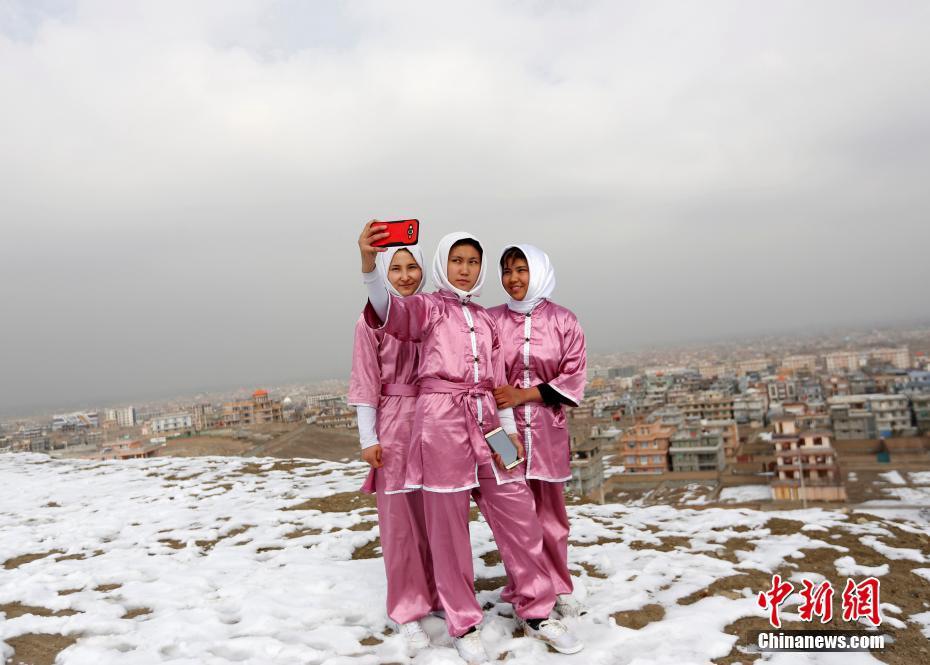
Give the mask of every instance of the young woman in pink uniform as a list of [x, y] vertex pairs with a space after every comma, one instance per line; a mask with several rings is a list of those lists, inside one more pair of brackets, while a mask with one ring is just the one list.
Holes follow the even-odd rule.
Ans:
[[[429, 639], [418, 620], [440, 607], [433, 577], [425, 525], [421, 492], [405, 488], [406, 459], [411, 437], [417, 392], [418, 347], [414, 342], [402, 341], [370, 328], [360, 316], [356, 326], [348, 404], [356, 407], [363, 458], [372, 467], [361, 491], [376, 494], [381, 545], [387, 581], [387, 614], [397, 625], [411, 651], [429, 646]], [[418, 245], [404, 249], [392, 248], [377, 257], [377, 277], [395, 297], [406, 297], [420, 292], [424, 286], [422, 253]]]
[[[497, 322], [508, 380], [494, 390], [498, 408], [513, 408], [518, 428], [527, 449], [526, 479], [535, 499], [536, 510], [544, 536], [544, 561], [558, 597], [555, 609], [563, 616], [577, 616], [582, 609], [572, 595], [573, 583], [568, 569], [567, 552], [569, 525], [563, 491], [564, 483], [571, 479], [569, 437], [563, 406], [576, 406], [582, 401], [586, 379], [586, 358], [584, 334], [574, 314], [569, 310], [549, 300], [556, 283], [554, 271], [546, 253], [531, 245], [523, 244], [505, 247], [499, 266], [502, 284], [509, 296], [508, 303], [488, 310]], [[514, 592], [510, 584], [501, 595], [505, 600]]]
[[376, 221], [367, 224], [359, 240], [363, 275], [370, 299], [364, 315], [367, 324], [399, 340], [419, 343], [419, 391], [414, 419], [412, 443], [407, 461], [406, 487], [422, 489], [425, 520], [438, 596], [445, 612], [448, 630], [460, 655], [471, 664], [488, 660], [477, 629], [484, 615], [475, 597], [473, 564], [468, 527], [470, 497], [472, 489], [493, 533], [513, 587], [511, 600], [528, 636], [543, 640], [564, 653], [578, 652], [583, 646], [560, 622], [548, 619], [556, 600], [548, 572], [542, 567], [543, 536], [521, 466], [509, 471], [497, 467], [483, 434], [501, 425], [523, 453], [511, 410], [496, 408], [491, 391], [506, 380], [496, 325], [486, 310], [471, 301], [480, 294], [485, 272], [481, 246], [475, 238], [465, 233], [450, 234], [441, 239], [432, 267], [432, 277], [440, 291], [401, 298], [389, 294], [373, 273], [375, 248], [370, 244], [386, 235]]

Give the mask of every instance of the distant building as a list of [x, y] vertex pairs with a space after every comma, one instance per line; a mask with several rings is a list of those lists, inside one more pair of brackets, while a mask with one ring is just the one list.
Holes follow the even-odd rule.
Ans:
[[807, 411], [797, 415], [795, 419], [799, 428], [803, 431], [819, 431], [826, 430], [828, 431], [832, 429], [832, 422], [830, 413], [823, 411]]
[[767, 407], [766, 397], [754, 390], [752, 391], [733, 397], [733, 419], [739, 424], [750, 424], [756, 426], [763, 426], [765, 419], [765, 414]]
[[570, 454], [571, 458], [570, 464], [572, 477], [570, 484], [571, 491], [578, 496], [598, 497], [602, 499], [603, 495], [603, 462], [602, 439], [596, 438], [586, 438], [579, 441], [573, 436], [571, 442]]
[[140, 459], [154, 457], [161, 444], [144, 443], [138, 440], [124, 440], [126, 441], [108, 442], [96, 456], [97, 459], [108, 460]]
[[880, 348], [863, 351], [838, 351], [826, 354], [825, 359], [827, 372], [857, 372], [865, 364], [883, 366], [888, 366], [899, 369], [908, 369], [913, 365], [908, 347], [900, 347], [898, 348]]
[[11, 438], [10, 449], [14, 451], [44, 452], [51, 449], [51, 441], [46, 429], [40, 426], [34, 425], [22, 425]]
[[846, 501], [846, 495], [835, 452], [832, 446], [829, 432], [823, 431], [800, 432], [792, 416], [776, 418], [772, 442], [776, 458], [776, 476], [771, 483], [774, 499], [782, 500]]
[[822, 385], [819, 379], [812, 377], [805, 377], [798, 380], [797, 395], [798, 400], [806, 403], [819, 402], [824, 402], [824, 395]]
[[877, 385], [875, 378], [871, 375], [860, 372], [855, 372], [848, 375], [849, 395], [863, 395], [874, 394], [880, 392]]
[[740, 361], [736, 364], [737, 374], [741, 376], [752, 373], [763, 373], [768, 371], [771, 366], [771, 360], [767, 358], [758, 358]]
[[706, 434], [719, 434], [722, 442], [724, 454], [726, 461], [733, 461], [736, 457], [739, 446], [739, 433], [737, 424], [735, 420], [706, 420], [701, 422], [702, 431]]
[[259, 389], [254, 392], [251, 400], [247, 400], [225, 403], [223, 407], [223, 421], [228, 426], [237, 426], [278, 422], [283, 422], [283, 405], [278, 401], [271, 400], [267, 391]]
[[61, 414], [53, 415], [52, 422], [52, 431], [70, 431], [78, 429], [95, 428], [99, 426], [99, 418], [97, 412], [75, 412], [68, 414]]
[[824, 397], [828, 399], [832, 397], [847, 396], [852, 394], [851, 392], [849, 379], [845, 376], [835, 375], [831, 376], [822, 383], [824, 391]]
[[668, 453], [670, 438], [675, 431], [674, 427], [664, 425], [659, 422], [648, 422], [644, 420], [640, 420], [623, 432], [619, 440], [619, 450], [626, 473], [662, 473], [668, 471]]
[[916, 433], [911, 422], [911, 412], [908, 398], [903, 395], [869, 395], [868, 400], [869, 410], [874, 414], [877, 433], [878, 437], [885, 438], [896, 436], [909, 436]]
[[781, 365], [784, 369], [796, 372], [801, 371], [805, 371], [809, 373], [813, 373], [817, 371], [817, 357], [813, 355], [796, 355], [787, 357], [782, 360]]
[[21, 425], [16, 433], [16, 437], [20, 439], [29, 439], [40, 438], [46, 436], [46, 430], [42, 426], [34, 425]]
[[926, 371], [930, 371], [930, 356], [929, 356], [923, 352], [916, 352], [914, 355], [914, 364], [916, 368], [922, 369]]
[[647, 423], [658, 423], [664, 426], [676, 428], [682, 425], [685, 419], [684, 414], [678, 406], [672, 405], [668, 405], [651, 412], [646, 418]]
[[346, 399], [344, 395], [330, 394], [322, 394], [318, 395], [312, 395], [307, 398], [307, 407], [310, 409], [329, 409], [337, 407], [341, 407], [346, 405]]
[[722, 432], [717, 429], [705, 429], [699, 421], [688, 422], [671, 436], [668, 453], [672, 471], [679, 472], [710, 471], [721, 471], [725, 465], [725, 457]]
[[198, 403], [193, 405], [191, 412], [193, 427], [196, 431], [200, 431], [207, 430], [212, 428], [222, 421], [222, 416], [215, 411], [213, 405], [209, 403]]
[[925, 436], [930, 435], [930, 393], [916, 394], [911, 396], [914, 419], [919, 434]]
[[795, 379], [784, 376], [771, 377], [766, 382], [766, 386], [770, 402], [787, 402], [796, 401], [798, 397], [798, 387]]
[[912, 365], [909, 349], [906, 347], [892, 348], [873, 349], [867, 352], [869, 360], [876, 364], [885, 364], [900, 369], [909, 369]]
[[349, 429], [357, 427], [357, 415], [355, 411], [351, 409], [347, 409], [334, 413], [325, 413], [309, 417], [307, 422], [323, 428], [336, 429], [344, 428]]
[[188, 431], [192, 429], [192, 423], [193, 419], [191, 413], [178, 412], [155, 417], [150, 422], [149, 427], [150, 433], [164, 433], [171, 432]]
[[631, 366], [623, 366], [621, 367], [600, 367], [592, 368], [589, 373], [591, 378], [601, 378], [607, 380], [612, 380], [622, 378], [632, 377], [635, 373], [635, 368]]
[[930, 371], [916, 370], [912, 370], [907, 373], [907, 378], [901, 385], [897, 386], [896, 392], [905, 392], [909, 394], [922, 393], [930, 393]]
[[698, 371], [701, 376], [706, 379], [713, 379], [725, 376], [734, 373], [733, 369], [723, 364], [710, 364], [708, 365], [701, 365], [698, 367]]
[[876, 428], [875, 417], [868, 408], [868, 400], [866, 396], [836, 396], [828, 399], [828, 406], [834, 437], [838, 440], [853, 440], [872, 439], [876, 437]]
[[686, 417], [695, 417], [700, 419], [717, 420], [725, 420], [734, 419], [734, 404], [735, 396], [722, 394], [717, 392], [702, 392], [693, 395], [689, 395], [687, 399], [679, 403], [679, 405]]
[[860, 366], [860, 354], [857, 352], [843, 351], [839, 351], [826, 354], [825, 359], [826, 368], [828, 372], [849, 372], [858, 371]]
[[136, 412], [134, 406], [129, 406], [115, 410], [115, 419], [119, 427], [132, 427], [136, 425]]

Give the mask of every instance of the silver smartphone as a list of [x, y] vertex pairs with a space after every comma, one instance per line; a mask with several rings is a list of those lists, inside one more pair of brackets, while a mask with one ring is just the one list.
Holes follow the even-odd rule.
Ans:
[[503, 429], [499, 427], [485, 434], [486, 439], [494, 452], [500, 454], [506, 469], [511, 469], [523, 462], [524, 459], [518, 457], [518, 450], [511, 439]]

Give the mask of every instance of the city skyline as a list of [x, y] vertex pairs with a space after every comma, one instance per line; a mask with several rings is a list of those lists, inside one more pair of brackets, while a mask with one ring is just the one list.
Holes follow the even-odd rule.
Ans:
[[[650, 364], [644, 359], [650, 354], [680, 358], [684, 356], [699, 357], [703, 361], [690, 363], [695, 369], [701, 364], [718, 362], [718, 355], [707, 356], [712, 350], [727, 349], [724, 356], [746, 358], [758, 357], [757, 343], [778, 341], [776, 356], [786, 357], [792, 353], [801, 353], [815, 343], [821, 350], [828, 349], [838, 351], [848, 348], [867, 348], [884, 345], [895, 347], [902, 345], [901, 336], [915, 331], [911, 328], [838, 327], [830, 331], [791, 332], [729, 338], [721, 338], [652, 345], [642, 345], [637, 348], [596, 351], [589, 349], [589, 365], [591, 369], [614, 365], [618, 356], [626, 361], [635, 357], [638, 369], [646, 369]], [[348, 384], [349, 377], [347, 373], [342, 376], [313, 378], [304, 376], [280, 377], [263, 380], [245, 380], [232, 384], [204, 386], [183, 386], [174, 392], [162, 391], [146, 392], [141, 389], [134, 393], [96, 398], [75, 398], [52, 404], [46, 402], [17, 409], [0, 410], [0, 422], [48, 417], [53, 414], [145, 404], [157, 405], [202, 402], [206, 396], [225, 398], [235, 395], [248, 395], [257, 387], [269, 388], [274, 391], [300, 389], [320, 389], [328, 384]], [[930, 353], [930, 321], [920, 323], [916, 330], [926, 352], [911, 349], [912, 353]]]
[[[275, 377], [338, 377], [349, 373], [351, 330], [363, 301], [355, 239], [368, 218], [420, 217], [427, 257], [442, 234], [464, 227], [483, 238], [490, 262], [508, 241], [529, 241], [550, 252], [560, 282], [553, 298], [577, 312], [594, 351], [805, 327], [910, 320], [920, 315], [930, 277], [930, 200], [922, 176], [930, 169], [930, 91], [923, 83], [930, 59], [924, 34], [930, 7], [918, 1], [886, 6], [788, 2], [764, 10], [729, 1], [707, 6], [641, 3], [474, 3], [453, 9], [428, 3], [309, 5], [295, 2], [109, 3], [57, 1], [6, 3], [0, 11], [0, 81], [6, 94], [0, 166], [5, 189], [0, 256], [0, 411], [88, 396], [178, 392], [188, 385], [235, 385]], [[504, 297], [492, 268], [480, 303], [497, 305]]]

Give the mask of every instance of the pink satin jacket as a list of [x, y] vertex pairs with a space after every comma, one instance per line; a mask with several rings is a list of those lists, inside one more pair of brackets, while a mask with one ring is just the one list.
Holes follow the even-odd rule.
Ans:
[[[582, 329], [574, 314], [566, 308], [544, 299], [528, 314], [513, 312], [505, 304], [487, 310], [496, 321], [499, 330], [508, 384], [525, 389], [545, 382], [577, 406], [583, 398], [586, 376], [586, 362], [585, 339]], [[516, 423], [527, 451], [526, 478], [554, 482], [571, 480], [570, 459], [570, 435], [562, 405], [550, 407], [540, 402], [528, 402], [514, 409]]]
[[[389, 493], [408, 491], [405, 487], [406, 463], [411, 442], [417, 390], [418, 344], [400, 340], [368, 327], [361, 316], [355, 327], [352, 369], [348, 399], [349, 405], [369, 405], [377, 408], [376, 432], [381, 446], [385, 491]], [[372, 469], [361, 491], [373, 493], [375, 469]]]
[[443, 492], [468, 490], [478, 486], [477, 467], [481, 464], [492, 464], [498, 483], [523, 481], [523, 464], [509, 471], [501, 471], [492, 462], [489, 448], [483, 434], [499, 426], [496, 405], [491, 390], [505, 380], [504, 364], [496, 324], [484, 308], [474, 303], [462, 304], [448, 291], [402, 297], [391, 296], [388, 313], [383, 325], [369, 303], [363, 314], [367, 324], [401, 341], [419, 343], [419, 392], [414, 419], [411, 449], [407, 460], [406, 487]]

